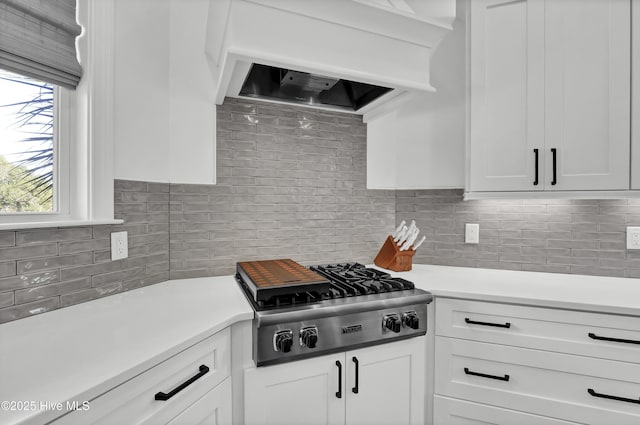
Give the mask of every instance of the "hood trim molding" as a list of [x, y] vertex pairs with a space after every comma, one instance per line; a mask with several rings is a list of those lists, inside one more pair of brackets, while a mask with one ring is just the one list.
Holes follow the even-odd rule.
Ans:
[[[429, 68], [432, 51], [451, 29], [450, 25], [414, 18], [405, 13], [391, 13], [386, 9], [368, 4], [362, 0], [343, 0], [332, 2], [332, 8], [327, 8], [325, 3], [315, 0], [280, 0], [276, 2], [268, 0], [211, 0], [205, 49], [213, 77], [217, 83], [216, 104], [222, 104], [226, 96], [239, 97], [240, 88], [252, 63], [256, 63], [388, 87], [394, 90], [355, 112], [362, 114], [405, 92], [412, 91], [429, 92], [436, 91], [429, 81]], [[421, 41], [415, 36], [419, 28], [426, 37]], [[331, 12], [321, 16], [319, 10], [327, 10]], [[378, 26], [379, 30], [373, 33], [372, 26]]]

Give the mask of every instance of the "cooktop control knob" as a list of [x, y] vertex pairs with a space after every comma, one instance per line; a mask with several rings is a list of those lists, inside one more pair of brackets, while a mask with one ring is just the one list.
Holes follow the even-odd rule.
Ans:
[[315, 348], [318, 340], [318, 330], [316, 326], [308, 326], [304, 327], [300, 330], [299, 341], [301, 346], [305, 346], [311, 349]]
[[286, 329], [288, 330], [281, 330], [274, 333], [273, 342], [273, 347], [275, 351], [280, 351], [284, 353], [290, 352], [293, 344], [293, 334], [292, 330]]
[[383, 320], [382, 324], [384, 329], [386, 329], [395, 333], [399, 333], [401, 329], [401, 321], [399, 315], [395, 313], [390, 314], [383, 315]]
[[416, 312], [414, 311], [407, 311], [402, 314], [402, 322], [405, 327], [413, 329], [419, 329], [419, 318]]

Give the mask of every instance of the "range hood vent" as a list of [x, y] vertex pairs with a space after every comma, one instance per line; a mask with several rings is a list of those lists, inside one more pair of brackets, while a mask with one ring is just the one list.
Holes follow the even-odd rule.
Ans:
[[210, 0], [205, 49], [216, 86], [216, 104], [222, 104], [225, 97], [248, 97], [283, 103], [303, 104], [317, 108], [338, 110], [365, 115], [391, 100], [410, 92], [424, 92], [435, 91], [429, 76], [430, 60], [435, 48], [451, 30], [455, 15], [456, 0]]
[[358, 110], [392, 90], [390, 88], [298, 71], [259, 64], [253, 64], [238, 95], [248, 97], [301, 104], [312, 106], [323, 106], [328, 108], [354, 111]]

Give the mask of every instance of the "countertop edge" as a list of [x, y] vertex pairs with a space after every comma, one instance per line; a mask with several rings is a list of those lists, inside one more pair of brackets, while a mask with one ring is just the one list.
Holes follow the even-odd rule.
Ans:
[[[222, 321], [215, 323], [211, 328], [190, 337], [181, 343], [172, 347], [171, 348], [143, 361], [123, 372], [97, 384], [69, 400], [63, 400], [62, 403], [75, 400], [89, 401], [94, 399], [121, 385], [194, 345], [236, 323], [253, 319], [253, 312], [240, 312]], [[68, 411], [61, 415], [59, 411], [46, 410], [48, 411], [35, 412], [33, 415], [20, 419], [19, 422], [15, 422], [16, 425], [35, 425], [45, 423], [62, 417], [69, 413]]]

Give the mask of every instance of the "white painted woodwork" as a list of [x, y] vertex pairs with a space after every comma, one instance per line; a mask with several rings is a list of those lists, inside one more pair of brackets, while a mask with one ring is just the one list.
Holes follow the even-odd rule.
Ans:
[[631, 78], [632, 82], [631, 87], [631, 111], [632, 109], [631, 123], [631, 189], [640, 189], [640, 114], [636, 113], [640, 110], [640, 30], [640, 3], [636, 0], [632, 0], [631, 20], [632, 32], [632, 39], [631, 43], [632, 47], [631, 54], [632, 65], [631, 66], [632, 74]]
[[[485, 0], [474, 0], [469, 2], [470, 12], [470, 109], [470, 150], [469, 191], [486, 191], [505, 190], [514, 191], [543, 189], [544, 107], [544, 2], [540, 0], [519, 0], [498, 2]], [[534, 150], [540, 149], [540, 182], [537, 186], [533, 185], [535, 172]]]
[[439, 425], [553, 425], [570, 425], [576, 423], [512, 410], [441, 396], [434, 396], [434, 424]]
[[167, 425], [227, 425], [232, 423], [232, 397], [231, 378], [227, 378], [220, 384], [197, 401], [176, 417], [170, 421]]
[[[586, 391], [590, 388], [600, 393], [636, 399], [640, 382], [640, 364], [614, 361], [470, 341], [438, 336], [436, 340], [435, 361], [435, 393], [443, 395], [586, 424], [637, 424], [640, 420], [638, 404], [593, 397]], [[492, 379], [466, 374], [465, 367], [470, 371], [498, 376], [510, 376], [508, 381]]]
[[[89, 410], [85, 411], [79, 410], [65, 415], [56, 423], [61, 425], [72, 424], [149, 424], [166, 423], [198, 400], [230, 375], [230, 332], [227, 328], [146, 371], [140, 375], [116, 387], [110, 391], [91, 401]], [[199, 367], [204, 364], [211, 370], [167, 401], [154, 400], [154, 395], [160, 391], [167, 393], [199, 372]], [[223, 409], [231, 411], [230, 403]]]
[[400, 150], [396, 139], [398, 135], [397, 131], [398, 115], [396, 111], [392, 111], [367, 122], [367, 159], [366, 163], [367, 171], [367, 189], [396, 189], [398, 185], [397, 173], [398, 161], [398, 156], [402, 157], [402, 153]]
[[465, 22], [457, 18], [453, 25], [453, 30], [440, 44], [431, 57], [431, 82], [436, 88], [436, 93], [410, 93], [362, 116], [367, 125], [367, 187], [371, 189], [435, 189], [464, 187], [465, 169], [465, 113], [466, 109]]
[[[547, 0], [505, 1], [470, 1], [471, 14], [470, 25], [470, 173], [467, 187], [468, 191], [609, 190], [624, 190], [629, 188], [630, 64], [630, 0], [616, 0], [607, 2], [570, 0], [562, 2]], [[553, 168], [551, 148], [557, 149], [557, 185], [551, 185]], [[539, 149], [539, 184], [534, 186], [535, 162], [533, 149]]]
[[[546, 190], [620, 190], [629, 188], [630, 122], [630, 45], [631, 41], [630, 20], [630, 0], [595, 1], [569, 0], [558, 1], [548, 0], [545, 4], [545, 140]], [[551, 187], [552, 165], [550, 148], [558, 148], [557, 169], [557, 184]]]
[[[423, 425], [425, 420], [425, 384], [426, 375], [425, 338], [413, 338], [406, 341], [376, 346], [347, 352], [346, 357], [347, 368], [346, 385], [346, 425], [362, 424], [375, 425]], [[355, 385], [355, 368], [354, 357], [359, 361], [359, 386], [357, 395], [352, 391]]]
[[216, 125], [215, 86], [205, 51], [209, 6], [209, 0], [130, 0], [116, 2], [116, 24], [113, 34], [115, 50], [114, 81], [115, 115], [110, 125], [114, 127], [115, 163], [115, 177], [119, 179], [165, 182], [209, 184], [215, 183], [215, 139]]
[[[421, 425], [425, 420], [425, 338], [413, 338], [408, 340], [355, 350], [347, 352], [277, 365], [248, 369], [245, 373], [245, 421], [246, 425], [317, 424], [345, 425], [376, 424]], [[355, 382], [355, 370], [354, 355], [360, 361], [358, 394], [353, 393]], [[338, 384], [338, 368], [335, 361], [342, 363], [342, 398], [337, 398]]]
[[[345, 380], [346, 367], [344, 353], [325, 356], [278, 365], [249, 369], [245, 372], [245, 425], [339, 425], [345, 423], [345, 399], [346, 395]], [[342, 362], [342, 398], [337, 398], [338, 384], [338, 368], [335, 361]]]
[[115, 48], [114, 79], [116, 84], [113, 88], [115, 100], [114, 134], [115, 156], [115, 178], [148, 181], [169, 182], [169, 121], [170, 115], [169, 95], [170, 59], [167, 47], [170, 41], [169, 24], [169, 0], [115, 1], [115, 30], [113, 35]]
[[[258, 63], [380, 85], [402, 92], [413, 90], [422, 91], [433, 91], [429, 78], [429, 64], [431, 53], [438, 43], [451, 29], [451, 23], [455, 17], [455, 0], [441, 0], [433, 7], [423, 7], [409, 13], [410, 7], [384, 6], [374, 2], [347, 0], [333, 3], [330, 8], [320, 2], [248, 0], [211, 1], [206, 48], [212, 75], [216, 77], [217, 92], [216, 103], [221, 104], [226, 96], [238, 97], [237, 84], [231, 84], [239, 64]], [[395, 95], [386, 95], [358, 111], [362, 113], [390, 99]], [[433, 13], [439, 15], [433, 19], [423, 13]]]
[[[623, 316], [504, 304], [444, 298], [437, 298], [435, 327], [437, 335], [497, 344], [507, 345], [629, 362], [640, 363], [640, 344], [596, 340], [589, 337], [589, 333], [604, 337], [640, 341], [640, 317]], [[465, 323], [466, 318], [475, 321], [501, 324], [510, 323], [510, 329]]]

